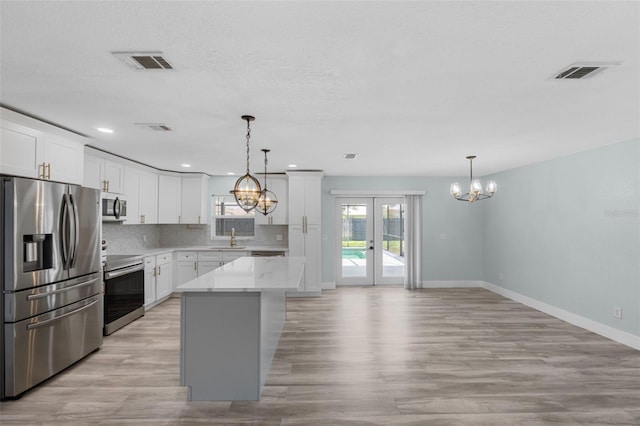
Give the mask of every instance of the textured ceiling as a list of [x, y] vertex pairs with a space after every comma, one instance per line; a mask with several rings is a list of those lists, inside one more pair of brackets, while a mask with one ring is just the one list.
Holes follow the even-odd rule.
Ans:
[[[474, 172], [486, 174], [639, 137], [639, 102], [640, 2], [458, 2], [243, 2], [1, 1], [0, 98], [1, 105], [26, 112], [88, 136], [88, 144], [162, 169], [181, 170], [180, 163], [192, 163], [191, 170], [217, 174], [244, 171], [246, 123], [239, 118], [245, 113], [257, 116], [252, 126], [252, 170], [263, 168], [261, 148], [270, 148], [270, 171], [284, 171], [291, 162], [303, 169], [321, 169], [332, 175], [465, 175], [469, 168], [464, 156], [475, 153]], [[109, 52], [159, 50], [174, 65], [175, 71], [136, 71], [119, 61]], [[582, 80], [553, 80], [552, 76], [571, 63], [592, 61], [621, 63], [594, 78]], [[137, 128], [132, 123], [164, 123], [173, 129], [168, 134]], [[343, 153], [359, 153], [357, 160], [343, 161]], [[101, 126], [116, 130], [111, 136], [94, 130]]]

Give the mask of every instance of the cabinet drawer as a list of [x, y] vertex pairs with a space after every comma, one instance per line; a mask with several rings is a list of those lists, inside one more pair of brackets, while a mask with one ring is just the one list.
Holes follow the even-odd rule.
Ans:
[[198, 257], [198, 256], [197, 252], [178, 252], [177, 251], [176, 256], [177, 261], [196, 261]]
[[223, 251], [223, 262], [226, 263], [230, 262], [238, 258], [243, 257], [250, 256], [250, 253], [245, 251], [238, 251], [232, 250], [234, 251]]
[[150, 256], [144, 258], [144, 264], [145, 270], [149, 270], [155, 268], [156, 264], [156, 256]]
[[160, 265], [170, 263], [172, 262], [172, 254], [170, 253], [166, 253], [158, 255], [157, 256], [157, 264]]
[[222, 261], [222, 252], [220, 251], [201, 251], [197, 253], [197, 257], [198, 261]]

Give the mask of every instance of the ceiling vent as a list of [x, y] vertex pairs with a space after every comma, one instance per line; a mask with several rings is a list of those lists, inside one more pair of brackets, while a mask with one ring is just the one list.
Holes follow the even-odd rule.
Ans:
[[162, 52], [158, 51], [152, 52], [110, 52], [116, 57], [129, 66], [137, 70], [173, 70], [174, 68], [167, 59], [162, 56]]
[[359, 155], [356, 153], [345, 153], [343, 157], [346, 160], [354, 160]]
[[553, 78], [556, 79], [585, 79], [593, 77], [601, 73], [605, 70], [613, 66], [619, 65], [619, 63], [610, 62], [608, 63], [577, 63], [573, 64], [556, 74]]
[[171, 131], [171, 128], [164, 124], [158, 123], [134, 123], [134, 125], [138, 127], [145, 128], [156, 131]]

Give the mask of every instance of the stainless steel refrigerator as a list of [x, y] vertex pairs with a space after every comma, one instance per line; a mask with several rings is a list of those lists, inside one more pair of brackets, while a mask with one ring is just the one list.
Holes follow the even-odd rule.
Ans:
[[0, 344], [1, 348], [1, 399], [18, 397], [25, 391], [64, 369], [100, 347], [102, 343], [103, 312], [100, 249], [100, 191], [68, 184], [6, 176], [0, 176], [0, 203], [2, 255], [0, 261], [0, 276], [2, 280], [2, 301], [0, 308], [2, 323]]

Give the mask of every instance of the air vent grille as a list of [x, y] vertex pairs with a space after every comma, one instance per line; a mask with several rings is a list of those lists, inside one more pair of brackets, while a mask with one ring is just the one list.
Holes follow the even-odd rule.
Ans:
[[131, 67], [137, 70], [172, 70], [174, 69], [170, 62], [162, 55], [162, 52], [157, 51], [155, 52], [110, 52], [116, 57]]
[[343, 157], [346, 160], [353, 160], [357, 158], [358, 154], [356, 153], [345, 153]]
[[610, 63], [577, 63], [565, 68], [553, 77], [555, 79], [581, 79], [590, 78], [604, 71], [612, 66], [619, 65], [619, 63], [612, 62]]
[[167, 124], [157, 123], [134, 123], [134, 125], [138, 127], [145, 128], [156, 131], [171, 131], [171, 128], [166, 125]]

